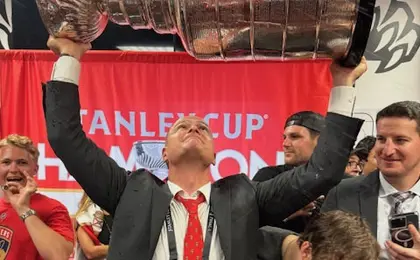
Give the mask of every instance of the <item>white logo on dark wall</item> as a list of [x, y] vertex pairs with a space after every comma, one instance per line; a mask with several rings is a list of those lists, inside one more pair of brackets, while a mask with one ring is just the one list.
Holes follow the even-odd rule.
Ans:
[[12, 0], [0, 0], [0, 49], [10, 49], [10, 43], [12, 35]]
[[[410, 62], [415, 56], [420, 46], [420, 25], [414, 22], [415, 16], [413, 11], [413, 7], [406, 2], [398, 0], [391, 0], [388, 5], [384, 5], [376, 6], [375, 11], [374, 20], [368, 44], [365, 55], [368, 60], [380, 61], [380, 64], [375, 73], [384, 73], [392, 70], [404, 63]], [[384, 4], [383, 0], [380, 2]]]

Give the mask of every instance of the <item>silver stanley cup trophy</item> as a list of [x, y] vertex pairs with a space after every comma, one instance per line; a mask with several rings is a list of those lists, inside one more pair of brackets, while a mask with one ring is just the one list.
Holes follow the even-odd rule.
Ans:
[[332, 58], [342, 58], [343, 64], [353, 66], [359, 63], [366, 46], [370, 30], [376, 0], [36, 0], [42, 19], [50, 34], [59, 37], [65, 37], [81, 42], [91, 42], [100, 35], [109, 21], [122, 25], [128, 25], [135, 29], [153, 29], [160, 34], [179, 34], [187, 53], [200, 60], [270, 60]]
[[143, 168], [147, 169], [153, 174], [162, 180], [164, 180], [168, 175], [168, 169], [167, 164], [163, 161], [162, 156], [162, 151], [165, 145], [165, 141], [140, 141], [133, 143], [136, 150], [136, 160], [139, 165]]

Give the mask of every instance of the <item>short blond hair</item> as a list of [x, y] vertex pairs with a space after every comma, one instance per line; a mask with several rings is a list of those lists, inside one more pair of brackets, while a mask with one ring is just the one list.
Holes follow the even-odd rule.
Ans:
[[34, 144], [32, 140], [29, 137], [16, 134], [11, 134], [6, 137], [0, 140], [0, 148], [10, 145], [26, 150], [30, 155], [35, 162], [38, 163], [39, 154], [39, 150], [38, 149]]

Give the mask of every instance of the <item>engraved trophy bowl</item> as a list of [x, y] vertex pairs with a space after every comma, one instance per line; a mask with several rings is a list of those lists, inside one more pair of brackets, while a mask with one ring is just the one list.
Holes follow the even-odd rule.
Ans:
[[104, 5], [105, 1], [99, 0], [35, 0], [42, 20], [45, 25], [50, 35], [62, 38], [68, 38], [78, 42], [89, 43], [101, 35], [107, 25], [108, 17]]
[[272, 60], [338, 58], [342, 60], [343, 65], [354, 66], [358, 64], [366, 47], [374, 12], [375, 0], [36, 0], [42, 19], [50, 34], [59, 37], [65, 37], [81, 42], [90, 42], [100, 36], [108, 21], [121, 25], [128, 25], [135, 29], [153, 29], [160, 34], [179, 34], [187, 53], [200, 60]]
[[167, 164], [163, 161], [162, 156], [162, 151], [165, 146], [165, 141], [153, 140], [152, 141], [146, 140], [148, 141], [138, 141], [133, 144], [136, 150], [136, 162], [143, 168], [148, 170], [157, 177], [163, 180], [168, 177], [168, 169]]

